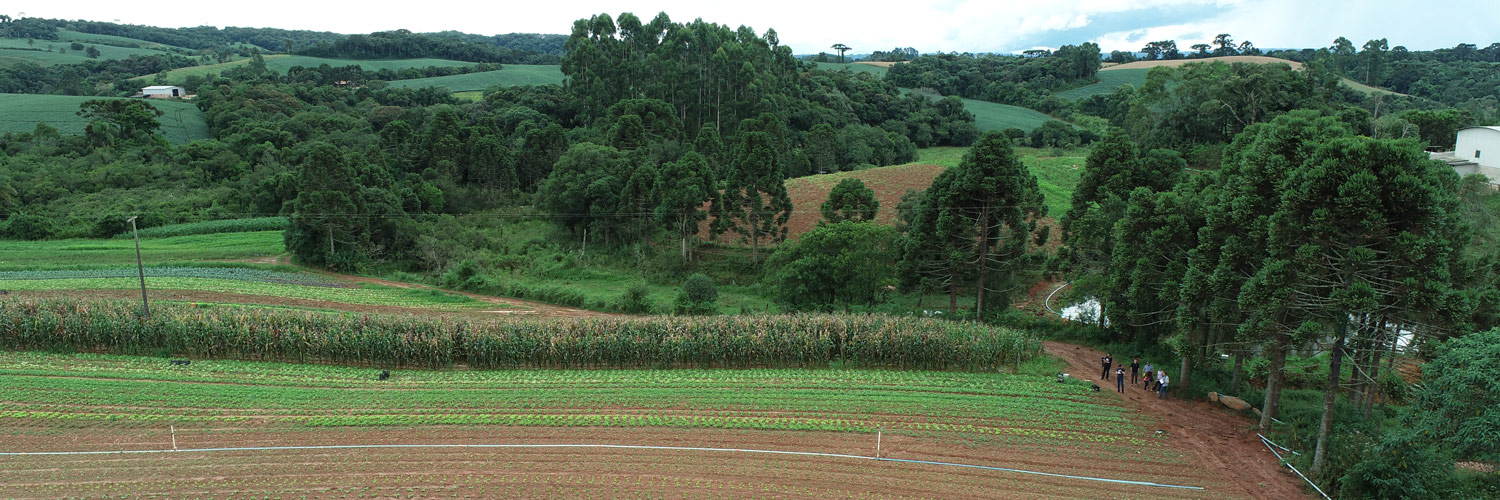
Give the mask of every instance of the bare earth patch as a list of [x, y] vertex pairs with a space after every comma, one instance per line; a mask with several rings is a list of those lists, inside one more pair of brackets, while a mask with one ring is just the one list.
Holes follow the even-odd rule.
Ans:
[[[1180, 450], [1197, 457], [1193, 462], [1215, 472], [1216, 484], [1229, 488], [1237, 494], [1258, 498], [1308, 498], [1301, 481], [1266, 449], [1255, 433], [1255, 423], [1244, 417], [1227, 411], [1217, 404], [1200, 401], [1193, 402], [1174, 399], [1160, 400], [1137, 384], [1126, 388], [1126, 393], [1121, 397], [1124, 402], [1157, 419], [1160, 430], [1170, 435]], [[1086, 347], [1050, 341], [1044, 343], [1045, 351], [1067, 361], [1075, 376], [1085, 380], [1096, 380], [1104, 391], [1114, 394], [1114, 384], [1091, 376], [1101, 371], [1100, 360], [1105, 353]], [[1116, 363], [1123, 363], [1128, 367], [1129, 353], [1114, 353]]]

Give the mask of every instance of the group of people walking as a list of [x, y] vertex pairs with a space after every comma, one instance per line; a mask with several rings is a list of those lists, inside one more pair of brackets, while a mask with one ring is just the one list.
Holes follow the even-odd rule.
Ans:
[[[1159, 399], [1167, 399], [1169, 378], [1164, 370], [1157, 370], [1153, 374], [1154, 367], [1149, 362], [1144, 365], [1144, 376], [1141, 370], [1142, 366], [1138, 358], [1133, 358], [1130, 367], [1131, 384], [1142, 383], [1138, 381], [1144, 378], [1143, 390], [1156, 392]], [[1101, 374], [1101, 380], [1108, 380], [1109, 373], [1114, 364], [1111, 354], [1107, 354], [1100, 360], [1103, 367]], [[1114, 371], [1117, 384], [1117, 390], [1120, 394], [1125, 392], [1125, 373], [1123, 365]]]

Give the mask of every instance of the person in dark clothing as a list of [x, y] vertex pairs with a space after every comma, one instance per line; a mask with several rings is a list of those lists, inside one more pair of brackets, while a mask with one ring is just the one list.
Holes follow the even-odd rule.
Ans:
[[1103, 368], [1101, 372], [1101, 380], [1107, 380], [1108, 378], [1109, 372], [1113, 364], [1111, 355], [1107, 353], [1105, 357], [1101, 359], [1101, 363]]
[[1117, 388], [1117, 392], [1123, 393], [1126, 391], [1124, 390], [1125, 384], [1124, 379], [1125, 377], [1123, 368], [1117, 368], [1116, 371]]
[[1133, 357], [1130, 365], [1131, 371], [1131, 383], [1133, 384], [1137, 383], [1138, 379], [1137, 379], [1141, 365], [1138, 357]]

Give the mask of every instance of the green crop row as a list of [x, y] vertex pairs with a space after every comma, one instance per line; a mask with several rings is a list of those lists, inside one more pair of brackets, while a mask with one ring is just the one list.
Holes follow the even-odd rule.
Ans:
[[918, 318], [838, 315], [800, 315], [685, 318], [677, 317], [598, 319], [567, 321], [525, 319], [483, 322], [429, 318], [340, 315], [287, 311], [200, 309], [177, 306], [157, 307], [150, 320], [139, 320], [128, 302], [62, 300], [37, 302], [0, 300], [0, 347], [27, 350], [67, 350], [143, 354], [165, 351], [194, 357], [267, 359], [442, 368], [461, 362], [474, 368], [721, 367], [826, 367], [835, 362], [873, 368], [991, 371], [1029, 359], [1041, 351], [1039, 340], [1024, 332], [975, 324]]
[[[139, 230], [139, 236], [143, 238], [155, 238], [194, 235], [263, 231], [280, 231], [286, 229], [289, 223], [287, 217], [262, 217], [251, 218], [216, 220], [178, 224], [172, 224], [154, 227], [143, 228]], [[116, 236], [116, 238], [127, 238], [132, 237], [134, 233], [127, 231]]]
[[[235, 267], [147, 267], [143, 269], [146, 278], [195, 278], [251, 281], [305, 286], [352, 287], [346, 283], [321, 275], [303, 272], [287, 272]], [[0, 271], [0, 281], [12, 280], [91, 279], [118, 278], [136, 278], [142, 270], [135, 267], [116, 267], [118, 268], [50, 270]]]

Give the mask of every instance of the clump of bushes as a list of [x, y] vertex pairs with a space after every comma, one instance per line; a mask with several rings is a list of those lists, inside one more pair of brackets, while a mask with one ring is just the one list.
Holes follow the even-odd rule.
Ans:
[[696, 273], [689, 276], [685, 281], [676, 299], [676, 309], [678, 314], [698, 315], [713, 314], [717, 312], [718, 290], [712, 279], [702, 273]]

